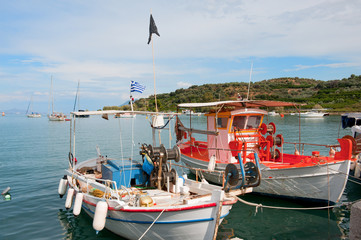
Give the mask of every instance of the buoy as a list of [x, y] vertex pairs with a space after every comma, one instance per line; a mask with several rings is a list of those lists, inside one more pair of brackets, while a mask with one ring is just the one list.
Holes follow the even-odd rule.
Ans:
[[5, 194], [4, 199], [6, 201], [10, 201], [11, 199], [11, 195], [12, 194], [9, 193]]
[[93, 227], [96, 231], [97, 233], [103, 229], [105, 225], [108, 208], [108, 204], [104, 201], [99, 201], [96, 205], [96, 207], [93, 222]]
[[62, 198], [66, 192], [68, 183], [67, 178], [67, 177], [65, 174], [64, 177], [61, 179], [60, 180], [58, 188], [58, 193], [60, 198]]
[[82, 205], [83, 197], [83, 193], [79, 192], [76, 195], [74, 203], [73, 212], [74, 215], [77, 216], [80, 214]]
[[67, 209], [71, 208], [73, 199], [74, 191], [74, 189], [73, 188], [69, 188], [67, 194], [67, 196], [65, 204], [65, 208]]

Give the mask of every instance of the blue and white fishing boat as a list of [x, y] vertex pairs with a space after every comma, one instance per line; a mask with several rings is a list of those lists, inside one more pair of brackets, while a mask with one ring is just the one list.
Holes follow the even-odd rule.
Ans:
[[[176, 146], [168, 150], [162, 145], [157, 146], [153, 145], [142, 144], [139, 157], [132, 159], [114, 159], [103, 156], [98, 150], [98, 155], [91, 159], [77, 163], [75, 153], [75, 129], [72, 129], [71, 144], [69, 156], [69, 167], [64, 178], [60, 180], [58, 191], [61, 197], [65, 194], [68, 185], [65, 207], [70, 210], [75, 195], [73, 214], [78, 215], [82, 209], [93, 219], [93, 227], [97, 232], [105, 228], [122, 237], [129, 239], [210, 239], [217, 235], [218, 226], [229, 213], [233, 205], [237, 200], [233, 195], [250, 192], [252, 188], [245, 188], [241, 190], [230, 190], [226, 192], [222, 186], [213, 185], [206, 182], [187, 179], [186, 175], [179, 177], [177, 171], [171, 166], [180, 160], [180, 149]], [[71, 126], [77, 125], [75, 116], [84, 114], [106, 116], [113, 114], [122, 114], [127, 112], [121, 111], [95, 111], [93, 112], [73, 112]], [[152, 127], [157, 129], [164, 128], [163, 114], [158, 113], [140, 112], [136, 114], [145, 114], [152, 116]]]

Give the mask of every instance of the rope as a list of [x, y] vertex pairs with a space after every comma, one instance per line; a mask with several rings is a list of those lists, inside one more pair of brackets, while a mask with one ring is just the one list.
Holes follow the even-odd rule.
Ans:
[[158, 216], [148, 228], [138, 240], [141, 240], [145, 235], [151, 228], [154, 224], [159, 218], [163, 213], [165, 210], [164, 208], [162, 211]]
[[321, 207], [316, 207], [302, 208], [284, 207], [271, 206], [254, 203], [249, 202], [238, 197], [236, 197], [239, 201], [247, 205], [251, 206], [255, 206], [256, 208], [255, 216], [257, 212], [259, 207], [264, 208], [276, 209], [283, 210], [317, 210], [333, 208], [340, 205], [327, 206]]

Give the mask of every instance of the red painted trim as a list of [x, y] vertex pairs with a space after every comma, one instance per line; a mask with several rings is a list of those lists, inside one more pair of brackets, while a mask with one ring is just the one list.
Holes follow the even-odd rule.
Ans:
[[[163, 211], [168, 212], [182, 211], [189, 210], [200, 209], [204, 208], [215, 207], [216, 205], [216, 203], [208, 203], [210, 204], [205, 204], [194, 206], [183, 207], [166, 209]], [[108, 210], [112, 211], [131, 212], [161, 212], [164, 210], [162, 209], [150, 209], [152, 208], [146, 209], [118, 209], [120, 210], [115, 209], [112, 207], [108, 207]], [[97, 205], [84, 199], [83, 202], [84, 202], [95, 207]], [[222, 204], [225, 205], [230, 205], [228, 204]]]

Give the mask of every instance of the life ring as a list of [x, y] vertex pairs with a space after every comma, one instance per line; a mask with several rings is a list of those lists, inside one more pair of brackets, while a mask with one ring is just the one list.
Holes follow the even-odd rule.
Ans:
[[68, 156], [70, 164], [72, 165], [74, 160], [73, 154], [70, 152], [69, 152]]

